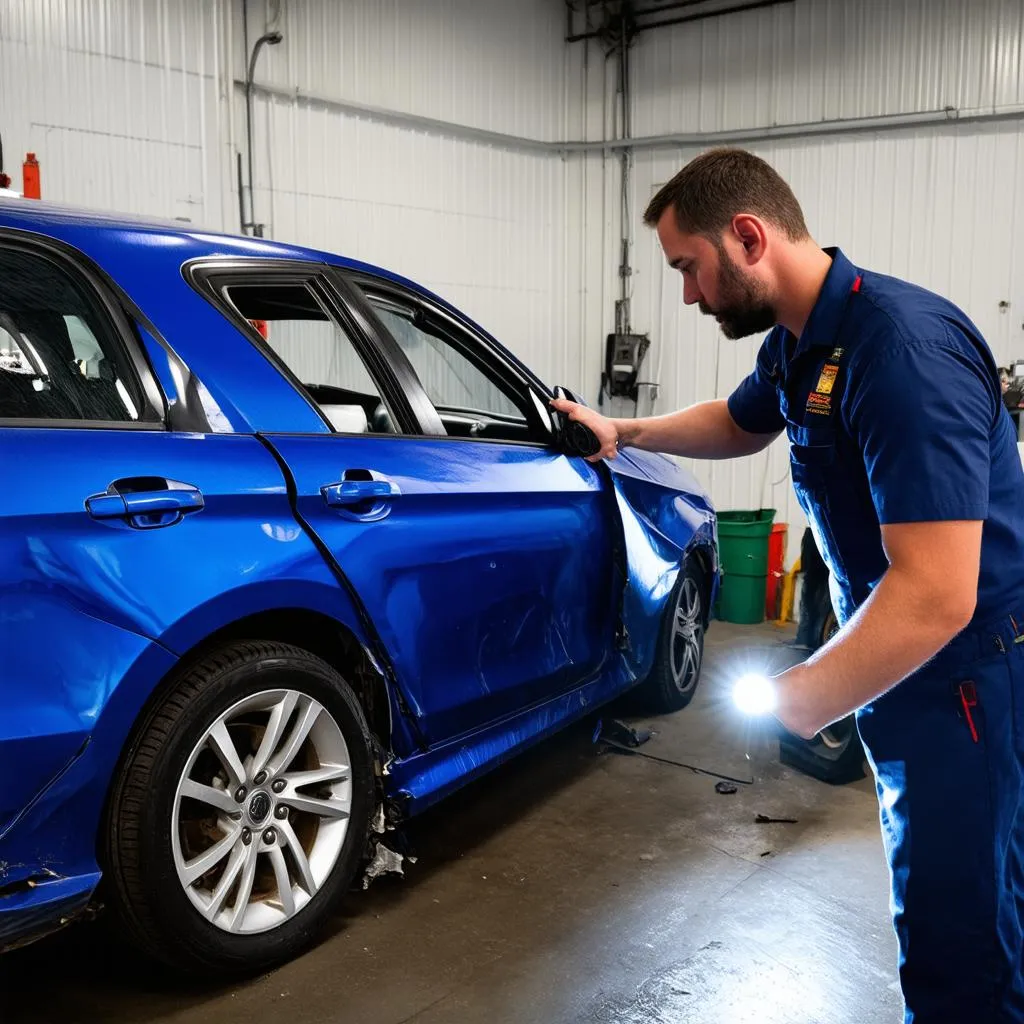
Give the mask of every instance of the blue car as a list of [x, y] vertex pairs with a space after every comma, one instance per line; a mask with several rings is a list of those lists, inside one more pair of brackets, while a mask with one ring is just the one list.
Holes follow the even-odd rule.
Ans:
[[679, 710], [694, 696], [719, 570], [714, 509], [694, 479], [668, 458], [629, 451], [607, 462], [585, 459], [587, 441], [549, 407], [554, 392], [497, 341], [440, 297], [378, 268], [305, 248], [57, 207], [17, 198], [0, 201], [0, 949], [22, 944], [103, 905], [138, 947], [182, 971], [260, 970], [292, 956], [314, 937], [349, 888], [387, 863], [390, 830], [477, 777], [631, 688], [642, 690], [652, 711]]

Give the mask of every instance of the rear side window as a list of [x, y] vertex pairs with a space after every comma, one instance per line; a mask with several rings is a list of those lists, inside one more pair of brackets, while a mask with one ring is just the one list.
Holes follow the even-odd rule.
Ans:
[[0, 420], [87, 421], [110, 423], [132, 423], [155, 420], [113, 324], [95, 297], [52, 259], [17, 248], [0, 247]]
[[306, 285], [228, 285], [224, 292], [240, 315], [255, 325], [268, 346], [299, 383], [335, 431], [341, 433], [396, 433], [396, 427], [385, 401], [350, 337], [326, 313]]

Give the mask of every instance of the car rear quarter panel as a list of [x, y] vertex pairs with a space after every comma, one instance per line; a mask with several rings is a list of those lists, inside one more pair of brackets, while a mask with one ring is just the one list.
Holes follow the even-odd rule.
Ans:
[[[4, 704], [0, 720], [0, 854], [0, 885], [13, 864], [46, 864], [59, 873], [78, 871], [94, 853], [94, 841], [107, 786], [132, 728], [155, 688], [182, 655], [221, 629], [252, 614], [275, 609], [311, 610], [343, 623], [365, 647], [367, 641], [353, 603], [293, 515], [282, 473], [274, 457], [256, 437], [180, 435], [152, 431], [15, 429], [0, 429], [0, 494], [0, 681]], [[201, 488], [206, 507], [175, 525], [153, 530], [132, 529], [120, 521], [98, 522], [87, 516], [83, 501], [117, 477], [155, 474], [171, 476]]]

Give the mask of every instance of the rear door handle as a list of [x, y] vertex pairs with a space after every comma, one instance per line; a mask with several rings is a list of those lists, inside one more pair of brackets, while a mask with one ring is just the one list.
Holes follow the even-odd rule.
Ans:
[[389, 513], [391, 501], [401, 496], [401, 489], [396, 483], [373, 471], [357, 470], [346, 472], [341, 481], [321, 487], [322, 497], [328, 506], [340, 510], [349, 517], [364, 521], [372, 521], [383, 518]]
[[172, 481], [166, 481], [167, 487], [158, 489], [130, 490], [132, 480], [117, 481], [104, 493], [91, 496], [86, 499], [85, 506], [89, 515], [98, 520], [125, 519], [138, 529], [150, 529], [173, 525], [181, 521], [185, 515], [202, 510], [206, 505], [201, 491], [193, 486]]

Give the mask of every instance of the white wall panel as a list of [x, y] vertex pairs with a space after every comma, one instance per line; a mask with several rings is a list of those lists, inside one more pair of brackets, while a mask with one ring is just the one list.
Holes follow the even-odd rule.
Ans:
[[221, 58], [223, 8], [219, 0], [149, 0], [143, 5], [126, 0], [70, 3], [53, 0], [0, 0], [0, 121], [6, 168], [20, 190], [22, 158], [33, 150], [40, 160], [44, 199], [164, 217], [181, 217], [206, 226], [221, 226], [223, 199], [220, 186], [220, 125], [217, 76]]
[[[266, 25], [283, 31], [284, 41], [263, 53], [255, 79], [306, 92], [446, 120], [499, 132], [548, 140], [566, 137], [563, 79], [566, 60], [564, 37], [567, 14], [561, 0], [335, 0], [311, 0], [259, 3], [253, 0], [250, 4], [250, 46]], [[236, 27], [240, 46], [241, 18]]]
[[[335, 250], [411, 275], [457, 303], [544, 375], [575, 383], [579, 330], [570, 327], [567, 279], [568, 197], [572, 164], [556, 153], [507, 149], [355, 116], [323, 103], [306, 103], [258, 95], [254, 104], [255, 214], [271, 237]], [[41, 162], [45, 199], [188, 220], [214, 229], [239, 230], [235, 157], [245, 150], [244, 95], [235, 83], [245, 75], [241, 0], [0, 0], [0, 124], [7, 167], [20, 188], [23, 153], [34, 149]], [[557, 0], [471, 2], [467, 0], [285, 0], [279, 3], [249, 0], [249, 45], [268, 27], [283, 31], [284, 42], [263, 49], [255, 78], [286, 88], [538, 139], [563, 137], [570, 108], [581, 119], [583, 94], [568, 102], [568, 74], [583, 56], [564, 47], [565, 9]]]
[[321, 105], [257, 98], [255, 104], [259, 152], [256, 197], [256, 219], [268, 221], [268, 233], [279, 240], [298, 241], [383, 267], [418, 281], [463, 309], [546, 378], [561, 380], [569, 370], [568, 305], [566, 290], [566, 163], [552, 155], [508, 151], [469, 141], [443, 140], [408, 129], [345, 114]]
[[1022, 51], [1024, 4], [1016, 0], [796, 0], [784, 4], [642, 33], [633, 58], [636, 104], [634, 134], [638, 136], [687, 131], [709, 132], [761, 126], [957, 108], [999, 107], [1024, 103]]

